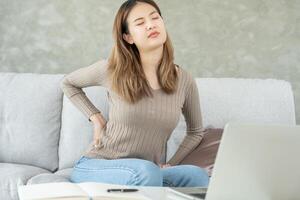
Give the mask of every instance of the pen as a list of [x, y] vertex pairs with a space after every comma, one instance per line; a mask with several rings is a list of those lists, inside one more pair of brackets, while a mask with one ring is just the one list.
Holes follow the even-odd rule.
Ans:
[[107, 189], [107, 192], [134, 192], [138, 191], [138, 189]]

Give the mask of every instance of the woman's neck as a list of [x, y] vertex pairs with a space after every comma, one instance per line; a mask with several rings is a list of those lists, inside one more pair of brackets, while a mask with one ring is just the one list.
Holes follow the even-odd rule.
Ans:
[[140, 52], [141, 63], [145, 73], [150, 74], [156, 73], [158, 66], [162, 57], [163, 51], [163, 46], [160, 47], [153, 50], [144, 52]]

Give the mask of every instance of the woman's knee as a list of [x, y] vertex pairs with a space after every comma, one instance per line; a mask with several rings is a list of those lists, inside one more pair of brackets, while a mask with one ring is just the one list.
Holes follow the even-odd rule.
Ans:
[[185, 167], [187, 168], [186, 173], [188, 179], [190, 179], [190, 181], [191, 185], [196, 186], [198, 186], [207, 187], [209, 182], [209, 178], [208, 174], [206, 170], [200, 167], [193, 165], [186, 165]]
[[153, 186], [162, 186], [163, 182], [163, 177], [159, 166], [155, 165], [153, 162], [145, 160], [137, 159], [136, 158], [137, 163], [136, 174], [132, 182], [134, 185]]

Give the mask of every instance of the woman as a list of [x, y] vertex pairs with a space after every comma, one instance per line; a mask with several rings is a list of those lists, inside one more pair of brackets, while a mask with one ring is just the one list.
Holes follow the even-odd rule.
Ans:
[[[60, 86], [65, 94], [71, 101], [94, 125], [94, 139], [91, 146], [75, 164], [71, 177], [71, 182], [83, 182], [88, 181], [127, 185], [160, 186], [180, 187], [191, 186], [207, 186], [209, 178], [205, 170], [199, 167], [191, 165], [176, 165], [200, 143], [205, 130], [202, 126], [202, 120], [198, 92], [196, 83], [192, 76], [183, 69], [173, 63], [173, 49], [163, 21], [159, 7], [151, 0], [128, 0], [122, 4], [116, 15], [113, 28], [113, 34], [115, 41], [115, 45], [108, 60], [101, 60], [89, 66], [81, 68], [65, 76]], [[105, 120], [101, 113], [86, 96], [82, 89], [83, 87], [100, 85], [108, 88], [109, 112], [109, 121]], [[179, 120], [181, 111], [185, 117], [187, 125], [187, 134], [174, 156], [166, 164], [164, 158], [167, 141]]]

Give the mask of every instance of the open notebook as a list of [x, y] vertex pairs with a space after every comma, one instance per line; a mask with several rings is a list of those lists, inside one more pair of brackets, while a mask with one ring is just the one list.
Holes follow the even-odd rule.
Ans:
[[58, 182], [56, 183], [47, 183], [28, 185], [23, 185], [18, 187], [18, 192], [20, 200], [124, 200], [150, 200], [150, 198], [145, 196], [141, 190], [134, 192], [107, 192], [107, 189], [114, 189], [135, 188], [123, 185], [108, 184], [104, 183], [88, 182], [79, 183], [63, 182]]

